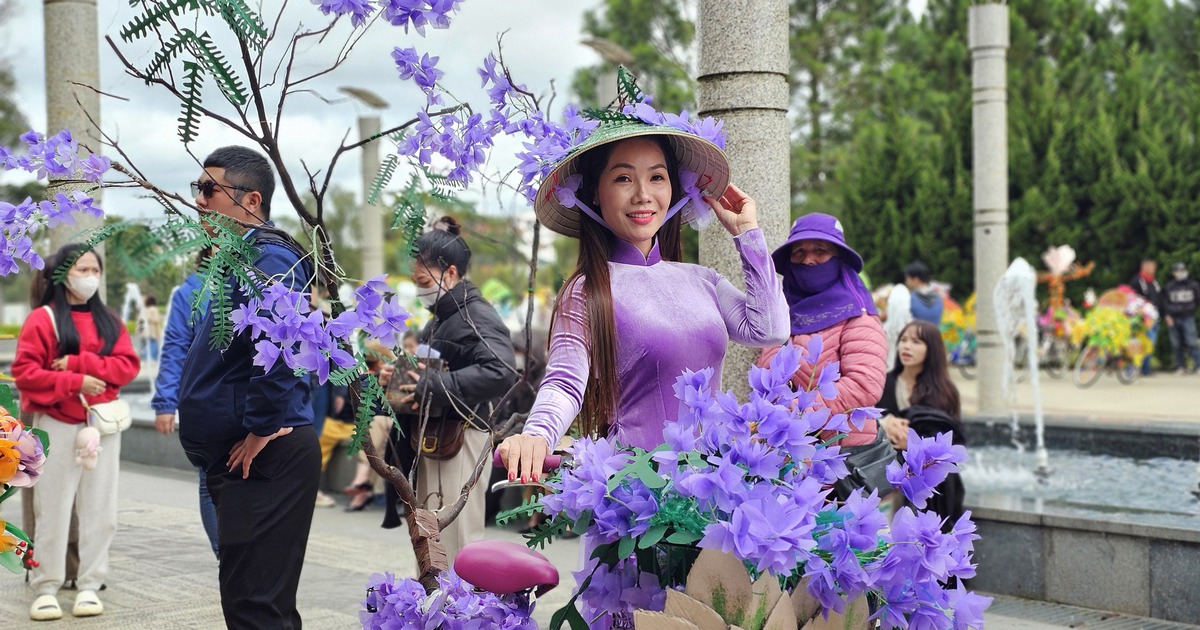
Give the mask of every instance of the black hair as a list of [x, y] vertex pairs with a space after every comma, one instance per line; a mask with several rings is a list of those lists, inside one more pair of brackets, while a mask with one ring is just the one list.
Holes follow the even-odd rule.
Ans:
[[931, 279], [931, 271], [928, 265], [921, 261], [917, 260], [912, 262], [905, 266], [904, 271], [905, 278], [915, 278], [923, 283], [928, 283]]
[[454, 217], [447, 215], [435, 221], [431, 229], [420, 236], [415, 243], [417, 251], [415, 259], [427, 268], [445, 270], [452, 265], [456, 267], [459, 279], [465, 277], [468, 271], [472, 251], [460, 235], [461, 225]]
[[153, 306], [157, 306], [157, 301], [156, 297], [152, 294], [148, 294], [143, 298], [143, 302], [145, 306], [149, 307]]
[[230, 185], [260, 193], [261, 197], [262, 221], [270, 220], [271, 202], [275, 185], [274, 171], [266, 158], [258, 152], [243, 146], [232, 145], [218, 148], [206, 157], [203, 164], [204, 168], [221, 168], [225, 169], [224, 178]]
[[[84, 254], [90, 252], [96, 256], [103, 274], [103, 259], [98, 253], [77, 243], [63, 245], [47, 262], [40, 275], [42, 293], [38, 306], [51, 306], [57, 330], [59, 356], [78, 354], [80, 350], [80, 337], [71, 317], [71, 306], [68, 302], [65, 283], [55, 283], [53, 277], [56, 271], [65, 263], [70, 262], [71, 266]], [[120, 335], [121, 324], [116, 314], [105, 306], [97, 291], [86, 303], [89, 308], [98, 333], [104, 343], [99, 354], [110, 355]]]

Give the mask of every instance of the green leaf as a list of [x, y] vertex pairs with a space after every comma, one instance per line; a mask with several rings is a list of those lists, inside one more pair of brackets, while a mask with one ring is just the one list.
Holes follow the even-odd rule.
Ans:
[[689, 545], [702, 539], [703, 535], [683, 530], [677, 530], [666, 538], [666, 542], [679, 545]]
[[15, 574], [19, 574], [24, 571], [24, 567], [21, 558], [11, 551], [8, 552], [0, 553], [0, 566]]
[[31, 538], [20, 528], [11, 522], [6, 522], [5, 530], [17, 538], [27, 543], [32, 543]]
[[650, 527], [640, 538], [637, 546], [641, 549], [645, 549], [651, 547], [661, 541], [664, 535], [668, 530], [667, 525], [656, 525]]
[[0, 385], [0, 406], [11, 415], [15, 415], [15, 412], [19, 413], [11, 388], [6, 384]]
[[368, 194], [367, 203], [372, 205], [377, 203], [379, 198], [379, 194], [390, 182], [399, 162], [399, 156], [395, 153], [390, 153], [380, 166], [372, 182], [370, 190]]
[[560, 630], [564, 621], [568, 622], [573, 630], [589, 630], [586, 622], [575, 605], [580, 593], [584, 592], [589, 586], [595, 570], [591, 573], [578, 587], [572, 596], [563, 607], [556, 611], [552, 616], [549, 630]]
[[247, 46], [256, 50], [262, 50], [265, 45], [268, 34], [261, 17], [248, 7], [243, 0], [214, 0], [218, 12], [239, 39], [246, 42]]
[[622, 559], [627, 558], [632, 555], [636, 547], [637, 541], [632, 537], [625, 535], [619, 541], [617, 551], [618, 557]]
[[38, 437], [41, 442], [43, 447], [44, 455], [48, 457], [50, 454], [50, 447], [51, 445], [49, 436], [44, 429], [35, 427], [28, 430]]
[[121, 38], [128, 43], [146, 36], [160, 27], [172, 24], [174, 15], [180, 15], [189, 10], [202, 10], [206, 13], [210, 12], [207, 6], [202, 6], [200, 0], [162, 0], [153, 3], [147, 12], [135, 18], [119, 31]]
[[199, 132], [199, 106], [202, 100], [201, 91], [203, 84], [203, 73], [200, 65], [189, 61], [184, 61], [183, 94], [184, 98], [181, 104], [182, 109], [179, 123], [178, 134], [182, 142], [186, 145], [196, 138]]
[[247, 100], [247, 95], [243, 86], [237, 75], [214, 44], [210, 35], [207, 31], [197, 36], [193, 36], [190, 41], [189, 46], [196, 58], [215, 79], [222, 92], [231, 103], [238, 106], [244, 105]]

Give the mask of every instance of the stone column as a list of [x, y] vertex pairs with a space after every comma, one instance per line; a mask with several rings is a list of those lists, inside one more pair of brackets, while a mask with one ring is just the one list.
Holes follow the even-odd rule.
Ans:
[[[86, 145], [92, 152], [101, 153], [100, 136], [91, 120], [100, 125], [100, 103], [99, 50], [97, 0], [44, 0], [44, 30], [47, 110], [47, 136], [68, 128], [80, 145]], [[50, 230], [50, 254], [63, 244], [82, 239], [81, 231], [98, 227], [104, 223], [102, 219], [76, 215], [76, 223], [59, 226]], [[48, 194], [80, 187], [51, 181]], [[100, 190], [90, 193], [100, 202]], [[96, 88], [80, 87], [76, 83]]]
[[[731, 163], [732, 181], [756, 200], [759, 225], [763, 228], [769, 248], [779, 245], [786, 236], [790, 220], [790, 128], [786, 117], [788, 106], [788, 3], [784, 0], [701, 0], [698, 29], [700, 41], [698, 104], [698, 115], [722, 118], [727, 135], [726, 151]], [[713, 268], [740, 287], [744, 284], [740, 261], [729, 233], [715, 221], [700, 236], [699, 263]], [[759, 351], [731, 344], [725, 362], [723, 386], [743, 396], [749, 392], [744, 373]]]
[[1006, 53], [1009, 46], [1008, 5], [995, 3], [971, 6], [969, 12], [969, 45], [972, 56], [973, 108], [974, 244], [977, 338], [980, 415], [1004, 415], [1007, 409], [1002, 386], [1005, 356], [1004, 345], [998, 330], [993, 293], [1008, 264], [1008, 179]]
[[[380, 165], [379, 150], [379, 140], [374, 140], [361, 147], [361, 175], [363, 190], [363, 204], [360, 220], [363, 271], [363, 281], [385, 273], [385, 267], [383, 257], [383, 236], [382, 209], [377, 200], [374, 204], [368, 202], [369, 194]], [[358, 122], [361, 139], [369, 138], [379, 133], [381, 129], [381, 122], [379, 116], [359, 116]]]

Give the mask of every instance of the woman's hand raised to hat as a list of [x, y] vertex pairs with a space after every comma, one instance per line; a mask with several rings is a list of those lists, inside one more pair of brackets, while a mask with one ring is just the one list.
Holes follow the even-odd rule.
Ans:
[[733, 236], [737, 236], [747, 231], [758, 227], [757, 218], [756, 201], [735, 185], [730, 184], [721, 197], [716, 199], [707, 196], [703, 197], [713, 210], [720, 222]]

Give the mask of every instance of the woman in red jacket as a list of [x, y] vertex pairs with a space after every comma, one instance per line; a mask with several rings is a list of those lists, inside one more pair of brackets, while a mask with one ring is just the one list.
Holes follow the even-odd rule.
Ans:
[[[49, 261], [35, 282], [41, 285], [40, 308], [34, 309], [21, 328], [11, 370], [21, 394], [21, 409], [33, 417], [32, 425], [47, 431], [52, 449], [34, 497], [39, 566], [33, 570], [34, 601], [29, 612], [33, 620], [59, 619], [63, 614], [55, 594], [64, 581], [66, 551], [72, 505], [78, 514], [80, 563], [73, 612], [75, 617], [99, 615], [104, 610], [97, 594], [107, 574], [109, 549], [117, 527], [117, 491], [120, 433], [100, 437], [100, 452], [94, 469], [84, 471], [73, 455], [76, 433], [87, 425], [83, 399], [92, 404], [116, 400], [120, 389], [137, 375], [141, 366], [129, 336], [116, 314], [103, 304], [97, 292], [102, 280], [102, 261], [97, 254], [76, 243], [62, 247]], [[53, 280], [57, 268], [71, 260], [75, 261], [60, 283]]]
[[[836, 361], [841, 375], [837, 383], [838, 396], [832, 400], [816, 399], [835, 413], [845, 413], [852, 409], [874, 406], [882, 392], [886, 374], [887, 343], [872, 298], [857, 274], [862, 270], [862, 258], [847, 245], [840, 222], [829, 214], [811, 213], [796, 220], [786, 242], [772, 253], [776, 268], [783, 277], [783, 290], [790, 309], [791, 343], [804, 349], [813, 335], [821, 335], [824, 344], [819, 357], [813, 364], [802, 363], [791, 383], [799, 389], [810, 389], [822, 370]], [[851, 427], [851, 433], [840, 442], [845, 446], [869, 444], [875, 440], [877, 430], [876, 421], [867, 419], [861, 427]], [[769, 348], [762, 351], [757, 365], [766, 367], [779, 348]]]

